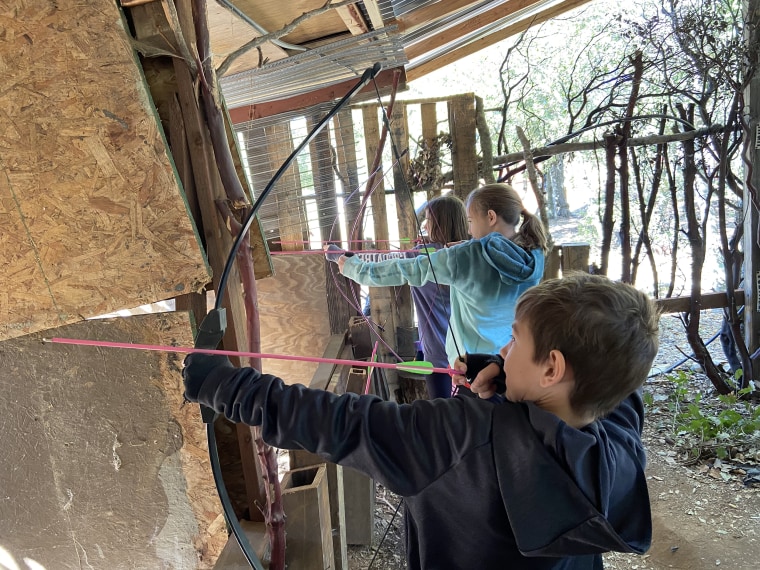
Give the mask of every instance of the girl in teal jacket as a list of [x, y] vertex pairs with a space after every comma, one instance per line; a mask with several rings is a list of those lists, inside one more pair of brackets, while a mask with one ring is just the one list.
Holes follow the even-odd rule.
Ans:
[[541, 221], [525, 209], [517, 192], [508, 184], [490, 184], [471, 191], [466, 202], [469, 227], [472, 239], [411, 259], [392, 259], [375, 263], [364, 262], [357, 256], [340, 258], [338, 263], [342, 273], [357, 283], [368, 286], [395, 286], [406, 284], [418, 286], [431, 281], [450, 286], [451, 314], [446, 343], [447, 356], [451, 364], [466, 353], [495, 353], [510, 339], [516, 301], [522, 292], [538, 283], [543, 274], [547, 237]]

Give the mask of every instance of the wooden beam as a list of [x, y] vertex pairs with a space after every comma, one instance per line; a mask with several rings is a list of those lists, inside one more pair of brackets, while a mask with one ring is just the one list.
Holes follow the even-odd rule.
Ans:
[[[684, 312], [689, 311], [690, 296], [685, 296], [681, 297], [675, 297], [663, 299], [655, 299], [654, 302], [663, 314], [669, 313]], [[725, 292], [703, 293], [700, 310], [720, 308], [727, 307], [727, 297]], [[743, 290], [737, 289], [735, 293], [738, 306], [744, 305], [745, 299], [745, 295]]]
[[[588, 2], [590, 0], [568, 0], [564, 3], [552, 7], [540, 12], [530, 19], [524, 19], [484, 37], [449, 51], [440, 56], [427, 61], [421, 64], [407, 69], [407, 81], [412, 81], [453, 62], [465, 57], [519, 33], [532, 26], [542, 23], [567, 11]], [[440, 45], [445, 45], [445, 42]]]
[[449, 43], [506, 18], [519, 11], [528, 8], [542, 0], [513, 0], [501, 4], [445, 29], [439, 33], [415, 43], [405, 49], [407, 57], [412, 60]]
[[471, 6], [477, 4], [479, 0], [441, 0], [437, 2], [429, 4], [405, 14], [397, 19], [396, 24], [399, 28], [399, 32], [405, 32], [444, 17], [457, 11]]
[[349, 31], [353, 35], [360, 35], [369, 32], [370, 28], [365, 21], [360, 11], [359, 11], [354, 4], [337, 8], [336, 11], [345, 24]]
[[470, 93], [452, 97], [448, 106], [450, 131], [452, 139], [452, 168], [454, 175], [454, 194], [464, 201], [469, 193], [478, 186], [479, 175], [478, 170], [478, 161], [476, 145], [476, 125], [475, 102], [474, 94]]
[[[229, 110], [229, 114], [233, 124], [237, 124], [294, 110], [306, 108], [317, 104], [338, 99], [344, 96], [356, 83], [357, 79], [351, 79], [309, 93], [269, 102], [247, 105]], [[358, 94], [373, 94], [375, 90], [375, 83], [379, 89], [391, 87], [393, 80], [394, 69], [388, 69], [380, 72], [374, 82], [364, 87]], [[402, 74], [401, 82], [403, 86], [405, 81], [402, 68]]]
[[376, 0], [364, 0], [363, 2], [369, 16], [371, 24], [376, 31], [386, 26], [382, 18], [381, 13]]

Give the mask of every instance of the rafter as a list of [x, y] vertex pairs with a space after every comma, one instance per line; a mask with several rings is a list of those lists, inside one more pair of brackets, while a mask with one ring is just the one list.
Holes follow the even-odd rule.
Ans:
[[[519, 33], [530, 27], [544, 22], [582, 4], [589, 2], [589, 0], [567, 0], [567, 1], [542, 11], [529, 18], [517, 22], [488, 35], [466, 44], [447, 51], [441, 55], [428, 60], [420, 64], [407, 67], [407, 80], [411, 81], [492, 45]], [[448, 41], [450, 42], [460, 36], [450, 36]]]

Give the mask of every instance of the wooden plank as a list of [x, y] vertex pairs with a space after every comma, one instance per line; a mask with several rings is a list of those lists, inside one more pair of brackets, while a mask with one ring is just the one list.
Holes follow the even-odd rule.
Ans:
[[333, 550], [333, 555], [337, 570], [348, 570], [345, 516], [345, 502], [343, 482], [343, 467], [333, 463], [326, 462], [319, 456], [303, 450], [289, 450], [290, 470], [323, 465], [327, 473]]
[[162, 313], [82, 322], [0, 343], [0, 358], [5, 372], [0, 378], [0, 411], [5, 426], [0, 441], [6, 460], [0, 462], [0, 486], [3, 490], [3, 506], [0, 510], [3, 560], [33, 560], [38, 568], [81, 568], [86, 553], [98, 568], [210, 568], [226, 543], [227, 534], [209, 463], [205, 433], [198, 405], [185, 405], [180, 372], [183, 355], [42, 343], [41, 336], [78, 338], [163, 345], [190, 345], [193, 339], [188, 313]]
[[[345, 507], [346, 544], [363, 545], [372, 544], [374, 525], [375, 489], [375, 481], [363, 473], [350, 468], [343, 468], [343, 480]], [[366, 370], [359, 369], [350, 371], [347, 385], [347, 392], [362, 393], [366, 382]]]
[[431, 102], [425, 102], [420, 105], [422, 126], [422, 138], [430, 145], [436, 137], [438, 133], [437, 114], [436, 104]]
[[[317, 368], [309, 384], [309, 388], [327, 390], [334, 371], [337, 365], [324, 363], [320, 363]], [[346, 335], [345, 334], [336, 334], [331, 336], [322, 356], [325, 358], [329, 358], [333, 359], [340, 358], [346, 343]]]
[[332, 527], [326, 466], [323, 464], [318, 466], [292, 469], [285, 474], [282, 481], [282, 498], [283, 508], [286, 515], [285, 529], [288, 539], [286, 550], [286, 564], [288, 568], [303, 570], [323, 570], [335, 567], [332, 543]]
[[[312, 139], [309, 145], [309, 153], [314, 191], [318, 209], [320, 236], [321, 241], [325, 242], [331, 239], [340, 239], [341, 229], [337, 221], [337, 205], [334, 175], [332, 168], [332, 145], [329, 129], [324, 129]], [[309, 133], [322, 118], [318, 115], [312, 115], [307, 117], [307, 129]]]
[[51, 10], [49, 2], [12, 0], [0, 18], [0, 67], [6, 76], [0, 100], [2, 115], [0, 173], [0, 271], [0, 339], [11, 338], [125, 308], [172, 298], [181, 292], [200, 291], [210, 277], [170, 159], [117, 5], [109, 0], [95, 0], [74, 10]]
[[511, 0], [507, 2], [500, 3], [489, 9], [473, 15], [457, 24], [447, 27], [437, 34], [429, 36], [405, 49], [408, 59], [412, 60], [437, 49], [451, 42], [470, 35], [487, 26], [491, 25], [495, 22], [505, 19], [521, 10], [526, 9], [544, 0]]
[[[237, 124], [282, 113], [306, 108], [329, 101], [333, 101], [342, 97], [356, 85], [358, 78], [345, 81], [304, 94], [278, 100], [238, 107], [229, 111], [232, 122]], [[403, 91], [405, 87], [405, 73], [403, 67], [381, 71], [372, 83], [360, 90], [354, 98], [354, 101], [360, 99], [362, 95], [372, 98], [376, 97], [375, 84], [382, 91], [387, 90], [393, 83], [394, 72], [399, 69], [402, 73], [399, 91]]]
[[[395, 299], [392, 288], [384, 287], [374, 287], [369, 289], [372, 320], [383, 328], [379, 333], [386, 345], [391, 347], [395, 346], [395, 316], [394, 305]], [[376, 180], [374, 189], [370, 198], [371, 204], [375, 238], [380, 243], [386, 243], [389, 238], [385, 189], [383, 180], [381, 176]], [[378, 115], [378, 107], [362, 107], [362, 113], [364, 129], [366, 160], [368, 164], [372, 164], [379, 144], [380, 136], [380, 129]], [[381, 358], [387, 358], [390, 354], [385, 345], [381, 345], [379, 350]], [[396, 375], [394, 370], [388, 370], [389, 383], [395, 383]], [[382, 161], [379, 166], [379, 173], [383, 173]]]
[[[244, 12], [251, 15], [257, 23], [269, 32], [278, 31], [303, 14], [320, 8], [327, 3], [323, 0], [288, 0], [284, 2], [280, 0], [234, 0], [235, 6]], [[279, 39], [294, 44], [300, 44], [322, 38], [345, 33], [347, 28], [335, 10], [329, 10], [319, 15], [312, 17], [303, 22], [294, 30]]]
[[[301, 198], [301, 184], [298, 161], [293, 161], [292, 165], [284, 172], [277, 186], [270, 195], [270, 199], [274, 199], [277, 204], [280, 240], [286, 243], [281, 244], [282, 250], [288, 251], [303, 250], [305, 245], [301, 242], [308, 238], [307, 231], [306, 213]], [[271, 173], [276, 172], [294, 150], [290, 129], [289, 122], [283, 122], [265, 128], [267, 147], [267, 156], [269, 160], [269, 167], [263, 178], [269, 178]], [[245, 130], [246, 135], [250, 135], [251, 131]], [[284, 189], [291, 189], [286, 193]]]
[[[250, 570], [251, 566], [244, 555], [235, 536], [230, 536], [222, 552], [213, 567], [214, 570]], [[258, 558], [263, 561], [268, 554], [268, 548], [269, 544], [267, 534], [266, 524], [262, 522], [241, 521], [241, 527]]]
[[344, 108], [334, 118], [337, 161], [343, 185], [343, 197], [349, 236], [352, 226], [357, 220], [361, 203], [362, 189], [359, 182], [354, 123], [351, 109]]
[[[418, 236], [415, 211], [413, 199], [407, 179], [407, 174], [409, 170], [409, 152], [403, 152], [409, 149], [409, 137], [407, 117], [407, 107], [404, 103], [396, 101], [394, 105], [390, 123], [391, 127], [390, 131], [391, 141], [395, 146], [398, 153], [403, 153], [400, 160], [393, 156], [395, 163], [393, 171], [397, 219], [399, 236], [403, 239], [415, 240]], [[396, 306], [396, 328], [409, 328], [413, 326], [414, 320], [414, 312], [411, 296], [411, 291], [408, 285], [396, 288], [395, 302]], [[399, 346], [395, 342], [393, 346]]]
[[440, 0], [437, 2], [423, 4], [423, 6], [405, 14], [398, 18], [395, 23], [399, 26], [399, 32], [404, 32], [409, 31], [416, 27], [432, 22], [450, 14], [478, 3], [478, 0]]
[[[663, 314], [688, 311], [691, 298], [689, 295], [682, 297], [677, 297], [662, 299], [654, 299], [655, 303]], [[700, 306], [700, 310], [722, 308], [728, 306], [725, 292], [715, 292], [713, 293], [704, 293], [702, 296], [702, 301]], [[745, 304], [745, 292], [739, 289], [735, 291], [737, 306], [741, 306]]]
[[[207, 15], [211, 46], [211, 50], [214, 58], [214, 67], [218, 67], [228, 55], [246, 43], [262, 35], [243, 20], [217, 2], [206, 2]], [[242, 72], [251, 69], [258, 68], [262, 60], [276, 61], [288, 57], [288, 53], [282, 48], [268, 41], [260, 46], [260, 52], [255, 48], [237, 58], [228, 71], [228, 75]], [[245, 14], [252, 15], [258, 14], [251, 0], [235, 0], [234, 5]], [[257, 21], [258, 16], [253, 18]]]
[[446, 51], [443, 55], [430, 59], [419, 65], [407, 68], [407, 81], [412, 81], [462, 58], [477, 52], [523, 31], [528, 28], [544, 22], [580, 5], [587, 3], [590, 0], [565, 0], [562, 4], [556, 5], [518, 22], [507, 26], [498, 31], [454, 49]]
[[[328, 311], [325, 301], [326, 295], [323, 266], [325, 262], [322, 255], [287, 255], [273, 257], [275, 276], [257, 283], [260, 302], [261, 344], [262, 352], [311, 356], [322, 356], [331, 340], [335, 340], [330, 334]], [[266, 372], [280, 377], [288, 384], [298, 383], [307, 384], [313, 377], [318, 367], [317, 363], [276, 360], [265, 360], [263, 366]]]
[[[210, 157], [213, 157], [212, 145], [194, 93], [193, 81], [186, 63], [180, 60], [174, 61], [179, 93], [179, 99], [186, 130], [193, 169], [196, 174], [196, 187], [209, 260], [214, 272], [214, 290], [218, 291], [220, 278], [234, 239], [226, 227], [216, 207], [216, 200], [225, 197], [218, 171]], [[232, 266], [222, 304], [226, 311], [228, 326], [221, 345], [228, 350], [248, 350], [244, 296], [236, 260]], [[256, 505], [265, 501], [259, 464], [249, 428], [241, 424], [235, 427], [247, 496], [249, 517], [253, 520], [263, 520], [263, 516]]]
[[478, 186], [479, 179], [476, 140], [476, 124], [475, 99], [473, 93], [453, 96], [448, 105], [449, 113], [449, 128], [452, 139], [452, 165], [454, 188], [454, 194], [465, 201], [468, 194]]

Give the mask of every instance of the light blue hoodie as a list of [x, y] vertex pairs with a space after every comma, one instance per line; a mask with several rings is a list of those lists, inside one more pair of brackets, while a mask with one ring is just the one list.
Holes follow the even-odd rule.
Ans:
[[374, 263], [364, 262], [357, 256], [347, 258], [343, 270], [344, 275], [360, 284], [370, 286], [389, 286], [407, 284], [414, 286], [436, 281], [440, 284], [450, 286], [451, 314], [451, 326], [446, 337], [446, 351], [450, 363], [455, 362], [458, 352], [494, 354], [509, 341], [516, 302], [522, 292], [538, 283], [543, 274], [544, 256], [541, 249], [526, 251], [499, 233], [492, 233], [482, 238], [469, 241], [422, 256], [409, 259], [395, 259]]

